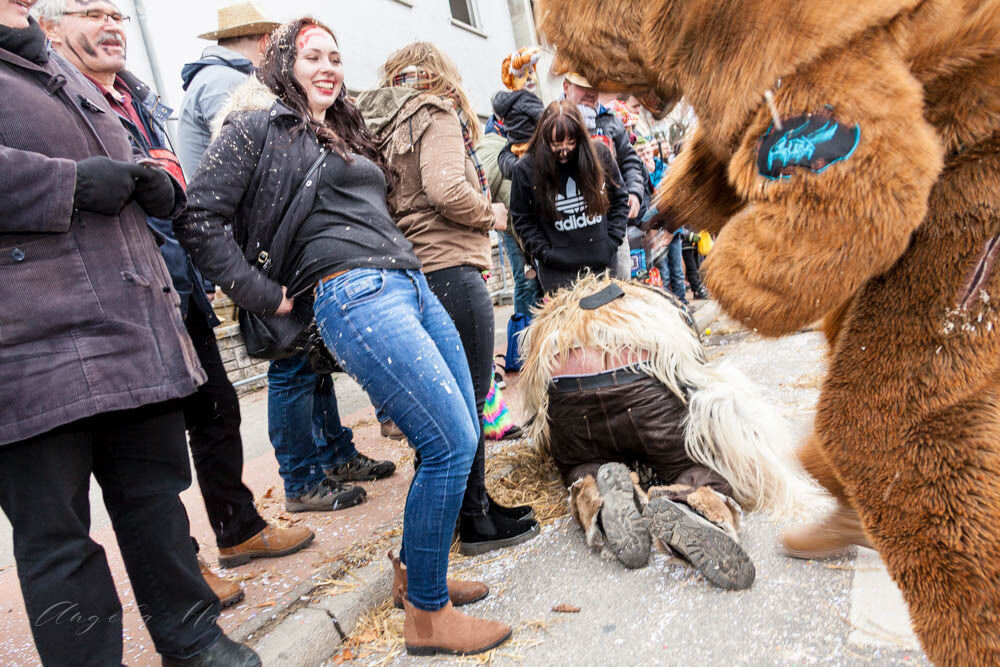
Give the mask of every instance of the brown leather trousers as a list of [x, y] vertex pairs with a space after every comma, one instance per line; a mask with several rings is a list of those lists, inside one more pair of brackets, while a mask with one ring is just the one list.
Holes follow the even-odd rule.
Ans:
[[647, 377], [620, 385], [570, 391], [549, 389], [550, 450], [557, 466], [568, 486], [589, 474], [593, 476], [603, 463], [620, 462], [634, 469], [638, 465], [648, 465], [662, 484], [682, 484], [695, 488], [706, 486], [731, 497], [732, 489], [728, 482], [718, 474], [688, 458], [684, 445], [683, 423], [687, 413], [686, 406], [666, 387], [653, 378]]

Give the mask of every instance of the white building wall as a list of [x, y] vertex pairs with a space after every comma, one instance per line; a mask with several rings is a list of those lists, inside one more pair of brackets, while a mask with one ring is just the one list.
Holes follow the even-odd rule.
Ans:
[[[453, 24], [448, 0], [255, 0], [258, 7], [276, 21], [282, 22], [308, 14], [328, 24], [335, 31], [343, 54], [346, 84], [353, 90], [362, 90], [378, 85], [377, 70], [391, 52], [413, 41], [431, 41], [455, 61], [463, 77], [463, 85], [480, 115], [489, 115], [491, 96], [501, 88], [500, 71], [502, 59], [516, 47], [508, 1], [500, 0], [475, 0], [480, 20], [480, 30], [473, 31]], [[198, 59], [203, 49], [211, 43], [195, 36], [216, 29], [218, 8], [235, 0], [122, 0], [118, 5], [136, 17], [138, 4], [143, 10], [148, 42], [144, 44], [138, 21], [134, 19], [129, 27], [129, 68], [155, 88], [154, 70], [160, 73], [159, 92], [167, 104], [177, 109], [183, 96], [180, 74], [183, 64]]]

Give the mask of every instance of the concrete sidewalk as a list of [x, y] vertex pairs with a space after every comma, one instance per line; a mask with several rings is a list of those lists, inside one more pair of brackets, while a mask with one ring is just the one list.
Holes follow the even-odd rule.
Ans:
[[[245, 460], [243, 480], [253, 493], [261, 516], [280, 525], [308, 525], [317, 535], [312, 545], [299, 553], [277, 559], [260, 559], [235, 569], [215, 571], [221, 576], [242, 582], [246, 595], [243, 602], [222, 612], [219, 623], [230, 636], [256, 642], [261, 630], [300, 606], [313, 605], [359, 587], [342, 584], [345, 569], [356, 569], [367, 561], [371, 545], [388, 546], [392, 534], [400, 531], [402, 510], [412, 475], [413, 452], [406, 443], [383, 439], [366, 393], [348, 376], [335, 373], [335, 389], [343, 424], [353, 429], [356, 448], [373, 458], [394, 460], [398, 472], [388, 479], [362, 484], [367, 490], [367, 501], [359, 506], [330, 513], [315, 512], [290, 514], [284, 512], [284, 492], [267, 431], [266, 390], [240, 397]], [[39, 664], [14, 566], [10, 524], [0, 513], [0, 666], [15, 667]], [[91, 483], [92, 538], [104, 547], [124, 610], [125, 664], [137, 667], [161, 664], [143, 625], [97, 483]], [[202, 557], [215, 568], [218, 553], [196, 481], [181, 496], [190, 518], [192, 534], [200, 544]], [[513, 309], [509, 306], [495, 308], [498, 350], [502, 353], [506, 337], [506, 322]], [[325, 643], [314, 638], [297, 649], [311, 648], [322, 651]], [[375, 562], [386, 559], [384, 548]], [[304, 664], [284, 661], [272, 664]], [[331, 654], [336, 644], [328, 646]]]

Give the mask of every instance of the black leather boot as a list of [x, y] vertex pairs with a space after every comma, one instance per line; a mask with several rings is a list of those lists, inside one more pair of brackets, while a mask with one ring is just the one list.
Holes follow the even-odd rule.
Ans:
[[163, 667], [260, 667], [262, 663], [258, 655], [249, 647], [232, 640], [223, 634], [216, 642], [191, 658], [181, 659], [163, 657], [162, 662]]

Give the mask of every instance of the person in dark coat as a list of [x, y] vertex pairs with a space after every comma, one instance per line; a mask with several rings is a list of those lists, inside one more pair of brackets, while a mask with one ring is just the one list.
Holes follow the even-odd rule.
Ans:
[[[311, 543], [315, 535], [306, 526], [279, 527], [265, 523], [255, 508], [253, 493], [242, 483], [243, 449], [240, 433], [241, 414], [237, 395], [224, 366], [213, 329], [219, 323], [206, 292], [215, 292], [215, 286], [206, 283], [174, 236], [171, 221], [147, 215], [147, 223], [161, 239], [160, 249], [179, 297], [185, 324], [208, 380], [195, 394], [185, 399], [183, 407], [193, 461], [209, 521], [216, 536], [221, 565], [232, 566], [246, 563], [253, 557], [282, 556], [296, 552]], [[172, 112], [148, 86], [124, 68], [127, 48], [126, 34], [120, 25], [63, 19], [73, 0], [48, 0], [35, 11], [54, 48], [89, 79], [117, 116], [129, 137], [134, 155], [139, 159], [154, 159], [184, 185], [184, 176], [162, 124]], [[240, 584], [217, 577], [202, 560], [202, 574], [226, 608], [244, 597]], [[121, 49], [75, 49], [69, 47], [100, 38], [120, 43]]]
[[[89, 479], [97, 478], [146, 626], [165, 665], [260, 664], [253, 651], [225, 637], [217, 624], [219, 601], [201, 577], [179, 493], [191, 483], [181, 400], [206, 380], [181, 319], [179, 300], [145, 217], [177, 217], [186, 202], [181, 186], [159, 167], [133, 164], [127, 135], [103, 98], [75, 68], [49, 49], [43, 31], [26, 13], [34, 1], [0, 1], [0, 171], [0, 375], [0, 504], [12, 524], [18, 573], [35, 644], [44, 665], [122, 664], [122, 609], [102, 547], [90, 539]], [[99, 2], [73, 7], [63, 20], [122, 23], [125, 19], [112, 3]], [[44, 622], [55, 608], [73, 609], [63, 622]]]
[[592, 140], [575, 105], [563, 100], [552, 103], [543, 114], [526, 153], [516, 164], [511, 190], [511, 213], [514, 227], [535, 262], [541, 288], [548, 293], [571, 284], [582, 270], [600, 272], [614, 267], [618, 250], [624, 239], [628, 206], [628, 196], [607, 146]]

